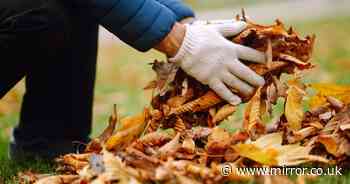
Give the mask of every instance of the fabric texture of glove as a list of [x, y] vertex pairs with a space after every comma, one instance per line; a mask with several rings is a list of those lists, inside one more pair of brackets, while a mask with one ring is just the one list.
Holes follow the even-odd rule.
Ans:
[[246, 28], [246, 23], [239, 21], [228, 21], [215, 24], [211, 24], [195, 23], [191, 25], [186, 25], [186, 32], [184, 40], [178, 52], [175, 57], [169, 59], [169, 61], [177, 63], [184, 71], [204, 84], [208, 85], [220, 96], [231, 104], [236, 105], [241, 103], [241, 98], [231, 92], [229, 88], [233, 88], [243, 95], [248, 96], [254, 92], [254, 87], [261, 86], [265, 83], [264, 79], [253, 71], [248, 67], [239, 61], [239, 59], [259, 63], [265, 63], [265, 55], [262, 53], [253, 49], [228, 41], [225, 37], [233, 36], [239, 33]]

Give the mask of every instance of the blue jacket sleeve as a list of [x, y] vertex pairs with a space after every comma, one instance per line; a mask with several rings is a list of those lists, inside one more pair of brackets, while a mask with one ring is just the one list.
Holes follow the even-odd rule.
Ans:
[[93, 9], [94, 16], [100, 24], [131, 46], [141, 51], [146, 51], [150, 49], [160, 42], [171, 30], [174, 24], [177, 20], [177, 16], [168, 8], [155, 0], [88, 0], [84, 1], [79, 1], [84, 3], [87, 2], [92, 3], [87, 6]]
[[179, 21], [185, 18], [192, 17], [196, 16], [195, 15], [193, 11], [190, 7], [185, 5], [182, 1], [183, 0], [156, 0], [160, 3], [164, 5], [174, 12], [177, 17], [178, 22]]

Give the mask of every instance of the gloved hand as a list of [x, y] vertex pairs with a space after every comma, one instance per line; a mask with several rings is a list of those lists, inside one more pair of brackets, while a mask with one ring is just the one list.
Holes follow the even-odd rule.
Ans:
[[230, 21], [217, 24], [211, 24], [195, 23], [191, 25], [186, 24], [186, 32], [181, 46], [177, 53], [174, 57], [169, 59], [169, 61], [177, 63], [184, 71], [204, 84], [208, 85], [221, 97], [231, 104], [236, 105], [241, 103], [241, 98], [232, 93], [228, 87], [238, 90], [241, 93], [248, 96], [254, 92], [254, 87], [261, 86], [265, 83], [264, 79], [238, 60], [243, 59], [249, 61], [259, 63], [265, 63], [265, 54], [255, 50], [244, 46], [232, 43], [223, 37], [233, 36], [245, 29], [247, 23], [239, 21]]
[[[245, 24], [245, 22], [233, 20], [234, 19], [230, 19], [212, 20], [195, 20], [197, 19], [193, 17], [189, 17], [189, 18], [184, 19], [179, 23], [190, 25], [202, 25], [208, 27], [210, 27], [217, 30], [225, 37], [230, 37], [235, 35], [242, 31], [246, 26], [246, 24], [242, 30], [237, 33], [232, 29], [232, 25], [233, 26], [238, 23], [238, 24], [241, 23]], [[224, 30], [229, 29], [226, 31]]]

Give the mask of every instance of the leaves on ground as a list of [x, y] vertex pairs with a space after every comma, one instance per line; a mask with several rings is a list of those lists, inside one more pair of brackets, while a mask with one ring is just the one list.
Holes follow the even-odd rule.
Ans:
[[[277, 19], [276, 24], [269, 26], [259, 25], [247, 19], [244, 14], [236, 18], [248, 22], [248, 28], [231, 40], [235, 42], [265, 52], [269, 60], [268, 64], [246, 64], [253, 70], [265, 78], [266, 84], [257, 90], [253, 96], [244, 96], [233, 90], [248, 104], [245, 110], [242, 128], [234, 133], [230, 133], [218, 126], [222, 121], [226, 119], [236, 111], [236, 107], [229, 105], [207, 86], [200, 83], [170, 63], [156, 61], [153, 65], [158, 77], [145, 88], [155, 90], [150, 106], [138, 115], [125, 118], [116, 123], [119, 118], [114, 118], [102, 135], [93, 141], [83, 154], [71, 154], [65, 155], [58, 159], [60, 168], [66, 175], [49, 176], [55, 178], [75, 176], [73, 183], [176, 183], [182, 184], [195, 183], [223, 183], [231, 181], [244, 181], [261, 178], [262, 177], [240, 175], [234, 171], [226, 177], [220, 173], [224, 163], [229, 164], [233, 168], [258, 167], [295, 166], [308, 162], [312, 163], [333, 164], [349, 163], [350, 149], [350, 112], [347, 87], [315, 85], [310, 85], [320, 92], [310, 102], [312, 108], [305, 112], [302, 105], [306, 92], [306, 86], [296, 78], [286, 82], [280, 79], [281, 74], [296, 74], [303, 70], [312, 68], [310, 61], [315, 40], [315, 36], [308, 36], [302, 39], [292, 28], [286, 29], [282, 22]], [[279, 98], [285, 98], [285, 108], [283, 114], [274, 123], [267, 126], [262, 117], [266, 114], [271, 114], [272, 108]], [[275, 176], [266, 176], [261, 180], [268, 183], [294, 183], [286, 177]], [[50, 179], [46, 178], [38, 178], [37, 183]], [[305, 178], [299, 177], [297, 181], [303, 183]]]

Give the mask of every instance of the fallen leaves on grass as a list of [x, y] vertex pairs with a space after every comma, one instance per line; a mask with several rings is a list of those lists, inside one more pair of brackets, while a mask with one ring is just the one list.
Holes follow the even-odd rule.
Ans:
[[[62, 169], [75, 177], [73, 183], [156, 183], [203, 184], [222, 183], [233, 181], [261, 180], [266, 183], [295, 183], [284, 176], [248, 176], [238, 174], [236, 168], [261, 167], [297, 166], [306, 162], [311, 163], [334, 164], [349, 163], [350, 147], [350, 110], [347, 95], [348, 87], [311, 85], [320, 92], [311, 102], [311, 109], [305, 112], [303, 106], [303, 101], [306, 94], [306, 87], [297, 77], [287, 82], [280, 80], [281, 74], [295, 74], [303, 70], [312, 68], [310, 61], [315, 40], [315, 36], [309, 36], [302, 38], [291, 28], [287, 30], [281, 21], [277, 20], [275, 25], [268, 26], [258, 25], [249, 20], [244, 15], [236, 17], [247, 22], [248, 27], [231, 41], [265, 52], [269, 61], [265, 64], [246, 64], [253, 70], [265, 78], [266, 84], [256, 90], [252, 96], [244, 96], [233, 90], [233, 92], [242, 97], [243, 101], [248, 103], [245, 109], [242, 129], [231, 133], [220, 127], [220, 123], [236, 111], [236, 107], [228, 104], [207, 86], [200, 83], [170, 63], [157, 61], [153, 63], [153, 68], [157, 74], [157, 79], [151, 82], [146, 88], [154, 90], [151, 106], [138, 115], [125, 118], [119, 121], [115, 113], [110, 120], [110, 124], [102, 134], [89, 145], [101, 145], [88, 147], [85, 154], [71, 154], [60, 157], [59, 163]], [[272, 124], [267, 126], [262, 117], [266, 114], [271, 114], [273, 105], [277, 103], [277, 98], [283, 98], [285, 102], [284, 113]], [[228, 163], [233, 171], [225, 176], [220, 170]], [[304, 182], [304, 178], [298, 178], [298, 182]], [[49, 178], [39, 179], [39, 183]]]

